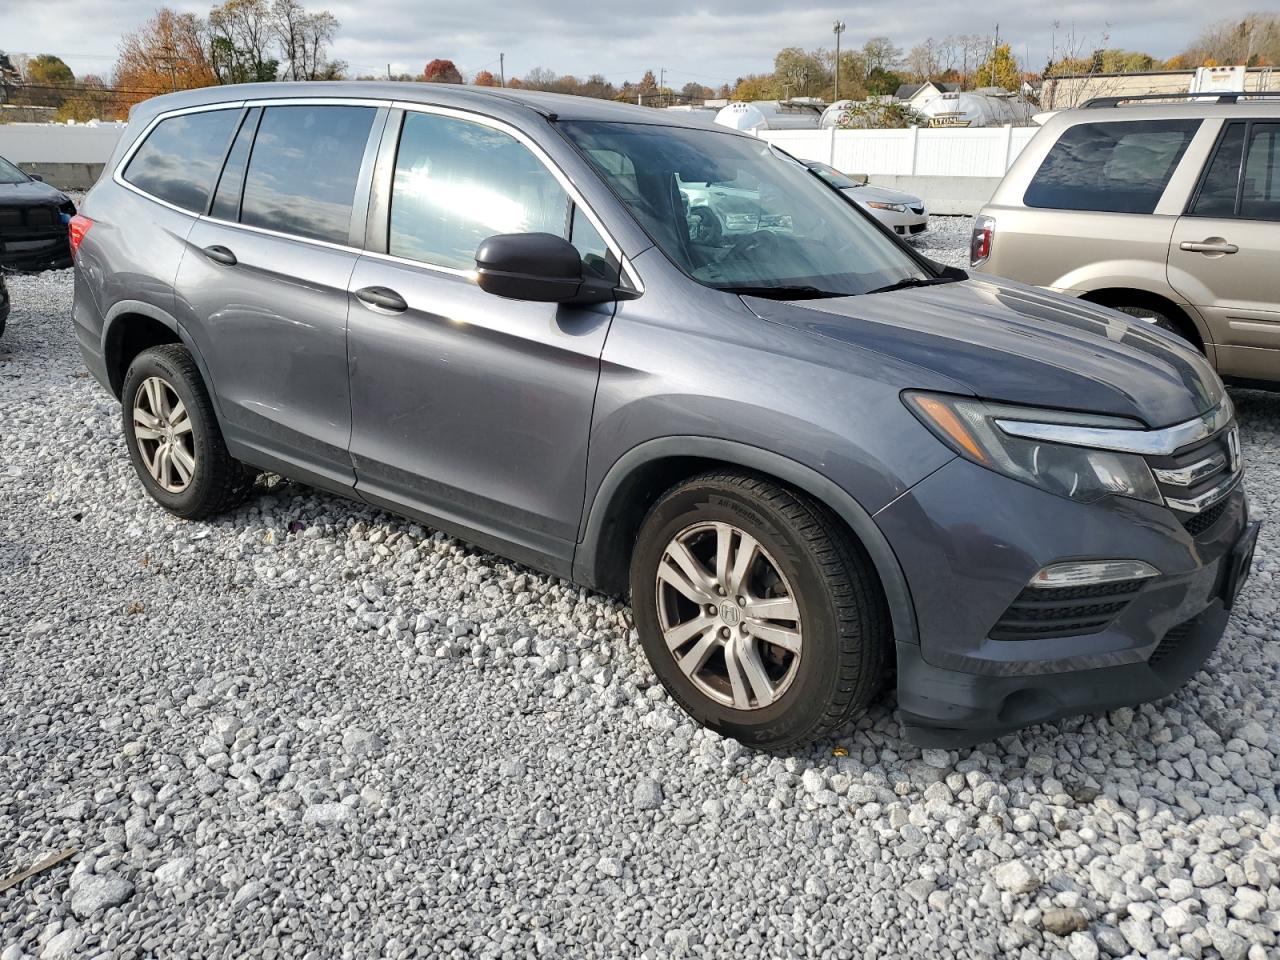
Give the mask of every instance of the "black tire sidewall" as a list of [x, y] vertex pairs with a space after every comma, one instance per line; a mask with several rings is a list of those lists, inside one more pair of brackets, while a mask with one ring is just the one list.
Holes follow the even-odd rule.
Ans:
[[[213, 444], [221, 439], [216, 424], [209, 421], [202, 385], [192, 383], [186, 373], [167, 356], [158, 350], [146, 350], [135, 359], [127, 372], [121, 392], [123, 430], [130, 459], [148, 494], [164, 508], [180, 516], [198, 513], [202, 505], [217, 493], [212, 468], [213, 458], [221, 452], [213, 450]], [[152, 478], [143, 461], [134, 432], [132, 409], [139, 385], [151, 376], [160, 377], [168, 383], [183, 404], [192, 423], [195, 458], [194, 480], [180, 493], [167, 492]]]
[[[643, 524], [632, 565], [632, 603], [641, 642], [652, 667], [669, 694], [698, 722], [750, 746], [765, 747], [804, 738], [822, 719], [836, 691], [839, 668], [838, 616], [827, 589], [822, 569], [799, 534], [765, 504], [730, 485], [710, 481], [678, 490], [655, 507]], [[793, 588], [801, 616], [803, 645], [797, 674], [778, 702], [757, 710], [743, 711], [727, 707], [704, 694], [681, 671], [663, 641], [656, 603], [656, 571], [668, 544], [681, 531], [694, 524], [719, 520], [729, 522], [753, 536], [770, 555]]]

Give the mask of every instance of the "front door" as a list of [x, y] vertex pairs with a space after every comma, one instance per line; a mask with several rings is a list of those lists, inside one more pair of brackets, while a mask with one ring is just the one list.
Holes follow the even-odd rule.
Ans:
[[229, 447], [236, 456], [327, 488], [346, 489], [355, 482], [349, 456], [350, 410], [346, 352], [347, 286], [359, 253], [350, 247], [352, 210], [365, 154], [377, 111], [373, 106], [309, 104], [272, 106], [250, 109], [229, 153], [208, 217], [197, 221], [189, 234], [177, 284], [181, 315], [192, 319], [192, 333], [208, 366]]
[[359, 493], [367, 499], [442, 522], [480, 543], [500, 544], [508, 555], [553, 567], [570, 560], [583, 507], [588, 436], [602, 350], [615, 305], [576, 307], [502, 299], [483, 292], [473, 280], [474, 254], [482, 240], [499, 233], [547, 232], [570, 238], [584, 254], [584, 268], [617, 278], [617, 258], [536, 149], [497, 122], [449, 113], [411, 110], [404, 114], [398, 150], [389, 142], [400, 119], [393, 113], [384, 138], [374, 193], [390, 198], [380, 213], [371, 212], [376, 250], [359, 258], [349, 284], [352, 295], [348, 335], [352, 410], [351, 452]]
[[1218, 368], [1224, 374], [1280, 380], [1280, 282], [1276, 268], [1280, 261], [1280, 122], [1234, 121], [1226, 125], [1186, 214], [1177, 221], [1169, 248], [1168, 273], [1171, 286], [1201, 312], [1209, 323], [1217, 349]]

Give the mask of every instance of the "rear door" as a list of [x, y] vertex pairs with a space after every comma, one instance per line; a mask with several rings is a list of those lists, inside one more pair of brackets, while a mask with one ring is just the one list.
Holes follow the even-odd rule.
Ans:
[[351, 423], [346, 350], [347, 288], [363, 234], [368, 185], [384, 108], [372, 104], [298, 101], [269, 103], [246, 110], [206, 216], [192, 227], [178, 277], [179, 309], [207, 363], [229, 447], [236, 456], [324, 487], [344, 490], [355, 484], [348, 449]]
[[351, 450], [361, 496], [405, 511], [442, 519], [480, 543], [499, 542], [510, 556], [551, 564], [571, 558], [583, 506], [587, 442], [602, 350], [615, 304], [580, 307], [502, 299], [480, 290], [473, 277], [475, 251], [484, 238], [501, 233], [547, 232], [570, 238], [583, 254], [584, 269], [617, 281], [619, 259], [583, 206], [575, 204], [568, 181], [526, 136], [499, 121], [434, 107], [392, 112], [378, 162], [366, 252], [351, 277], [350, 365], [353, 423]]
[[1170, 245], [1168, 264], [1169, 284], [1206, 317], [1217, 345], [1218, 369], [1224, 374], [1280, 380], [1280, 320], [1280, 279], [1276, 276], [1280, 258], [1280, 120], [1227, 122], [1184, 216], [1177, 221]]

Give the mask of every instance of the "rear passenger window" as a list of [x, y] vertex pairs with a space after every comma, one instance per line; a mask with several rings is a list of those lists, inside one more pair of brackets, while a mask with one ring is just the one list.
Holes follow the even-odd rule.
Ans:
[[357, 181], [375, 113], [374, 107], [326, 105], [268, 106], [263, 113], [249, 159], [241, 208], [241, 223], [299, 236], [343, 244], [347, 244]]
[[203, 213], [220, 170], [227, 147], [240, 115], [239, 108], [197, 112], [171, 117], [157, 124], [130, 160], [123, 174], [125, 180], [151, 195], [194, 213]]
[[1207, 168], [1195, 200], [1189, 213], [1194, 216], [1213, 217], [1234, 217], [1237, 191], [1239, 182], [1245, 127], [1244, 123], [1231, 123], [1220, 140]]
[[567, 192], [533, 153], [511, 135], [483, 124], [433, 114], [409, 112], [405, 118], [397, 155], [390, 211], [389, 254], [456, 269], [474, 269], [476, 251], [482, 241], [496, 234], [544, 232], [567, 238], [569, 203]]
[[1024, 194], [1024, 203], [1031, 207], [1070, 210], [1151, 214], [1199, 125], [1200, 120], [1149, 120], [1077, 124], [1065, 131], [1052, 148]]
[[210, 212], [211, 216], [230, 221], [238, 220], [241, 191], [250, 149], [262, 109], [256, 106], [247, 112], [226, 159], [216, 190]]
[[1248, 146], [1246, 152], [1241, 193], [1240, 216], [1248, 219], [1280, 221], [1280, 123], [1254, 123], [1250, 125]]
[[1195, 199], [1187, 214], [1191, 216], [1280, 221], [1280, 123], [1264, 122], [1234, 122], [1228, 125], [1207, 168]]

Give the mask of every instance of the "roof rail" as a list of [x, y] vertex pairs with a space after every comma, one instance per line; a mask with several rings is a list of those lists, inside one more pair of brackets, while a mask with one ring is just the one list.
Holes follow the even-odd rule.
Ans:
[[1177, 93], [1161, 93], [1121, 96], [1108, 96], [1092, 98], [1081, 105], [1082, 109], [1112, 107], [1131, 102], [1179, 100], [1207, 100], [1214, 98], [1218, 104], [1234, 104], [1241, 98], [1260, 99], [1280, 98], [1280, 89], [1267, 91], [1208, 91]]

